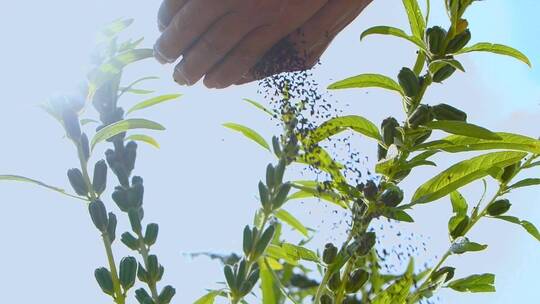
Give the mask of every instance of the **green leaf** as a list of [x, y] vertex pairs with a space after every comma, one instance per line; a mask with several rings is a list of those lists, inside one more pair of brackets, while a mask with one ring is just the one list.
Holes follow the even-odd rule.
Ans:
[[131, 141], [129, 140], [143, 142], [151, 145], [159, 149], [160, 147], [159, 143], [152, 137], [147, 135], [139, 134], [133, 134], [135, 135], [131, 135], [125, 138], [125, 141]]
[[264, 258], [261, 258], [258, 264], [259, 264], [261, 284], [262, 296], [262, 304], [273, 304], [278, 303], [276, 292], [277, 287], [273, 277], [271, 271], [264, 262]]
[[523, 151], [535, 154], [540, 154], [540, 140], [525, 136], [516, 134], [498, 132], [500, 133], [494, 133], [502, 139], [498, 140], [486, 140], [464, 136], [454, 135], [444, 138], [442, 143], [431, 145], [424, 149], [431, 150], [441, 150], [452, 153], [482, 150], [501, 149]]
[[289, 256], [282, 247], [272, 244], [270, 244], [265, 252], [265, 255], [269, 257], [273, 258], [277, 260], [281, 259], [291, 265], [297, 265], [299, 260], [297, 257]]
[[426, 46], [422, 39], [420, 39], [414, 36], [410, 36], [402, 30], [398, 28], [387, 26], [376, 26], [370, 28], [366, 30], [362, 33], [360, 38], [361, 40], [370, 35], [376, 34], [383, 35], [389, 35], [401, 38], [411, 42], [423, 50], [426, 50]]
[[418, 3], [416, 0], [403, 0], [403, 2], [408, 18], [411, 30], [413, 36], [419, 39], [423, 39], [426, 26], [424, 18], [422, 12]]
[[0, 181], [9, 181], [24, 182], [34, 184], [57, 192], [64, 195], [74, 198], [87, 201], [86, 200], [86, 199], [67, 193], [65, 190], [57, 187], [46, 184], [40, 181], [25, 177], [21, 176], [13, 175], [0, 175]]
[[[130, 88], [125, 91], [133, 94], [142, 95], [144, 95], [151, 94], [155, 92], [155, 91], [150, 90], [138, 89]], [[122, 90], [124, 89], [126, 88], [122, 88]]]
[[467, 214], [468, 206], [467, 202], [463, 196], [458, 191], [454, 191], [450, 193], [450, 197], [453, 210], [454, 213], [459, 216], [464, 216]]
[[495, 280], [495, 274], [480, 274], [478, 275], [472, 275], [468, 277], [452, 281], [446, 286], [452, 289], [461, 292], [495, 292], [494, 282]]
[[495, 216], [497, 217], [492, 217], [494, 218], [502, 220], [522, 226], [527, 232], [539, 241], [540, 241], [540, 233], [537, 228], [533, 224], [529, 222], [524, 220], [520, 220], [519, 218], [511, 216]]
[[221, 291], [214, 290], [212, 291], [195, 301], [193, 304], [213, 304], [217, 296], [220, 295]]
[[319, 259], [316, 253], [304, 247], [288, 243], [284, 243], [281, 247], [282, 247], [286, 254], [290, 257], [298, 260], [302, 260], [314, 262], [319, 263]]
[[226, 123], [222, 125], [228, 128], [241, 133], [246, 137], [254, 141], [260, 145], [267, 150], [270, 151], [270, 149], [269, 145], [262, 136], [255, 131], [245, 126], [239, 124], [233, 123]]
[[509, 189], [514, 189], [531, 186], [540, 185], [540, 178], [526, 178], [526, 179], [519, 181], [512, 185], [507, 188]]
[[381, 140], [381, 136], [377, 127], [369, 120], [360, 116], [353, 115], [349, 116], [346, 116], [334, 118], [327, 121], [310, 133], [305, 140], [306, 144], [309, 146], [316, 144], [324, 140], [348, 129], [352, 130], [379, 141]]
[[180, 94], [171, 94], [167, 95], [163, 95], [146, 100], [139, 103], [134, 106], [126, 112], [126, 115], [130, 114], [130, 113], [156, 105], [169, 101], [176, 99], [183, 95]]
[[128, 65], [135, 62], [145, 59], [153, 57], [153, 49], [134, 49], [122, 53], [112, 58], [91, 72], [89, 76], [90, 83], [89, 90], [91, 96], [100, 86], [114, 78], [117, 75]]
[[150, 77], [146, 77], [140, 78], [134, 81], [125, 87], [121, 88], [119, 96], [123, 95], [126, 92], [132, 90], [134, 86], [142, 82], [149, 80], [155, 80], [159, 79], [159, 77], [153, 76], [148, 76]]
[[100, 123], [96, 120], [92, 119], [81, 119], [80, 123], [81, 123], [82, 126], [92, 123], [96, 123], [94, 124]]
[[434, 74], [443, 67], [447, 65], [450, 65], [463, 72], [465, 72], [465, 70], [462, 64], [458, 61], [454, 59], [439, 59], [432, 61], [429, 65], [429, 69], [432, 75], [433, 74]]
[[385, 208], [381, 208], [381, 215], [387, 218], [392, 219], [398, 221], [412, 223], [414, 222], [414, 219], [408, 214], [404, 211], [398, 208], [395, 208], [387, 207]]
[[500, 136], [482, 127], [464, 122], [460, 121], [440, 120], [438, 121], [434, 121], [424, 124], [425, 127], [436, 130], [441, 130], [451, 134], [459, 135], [476, 138], [490, 140], [503, 140]]
[[411, 257], [406, 273], [402, 275], [400, 279], [399, 279], [389, 286], [383, 291], [377, 294], [371, 303], [374, 304], [387, 304], [406, 303], [406, 299], [409, 294], [414, 282], [414, 262]]
[[273, 117], [275, 114], [270, 110], [265, 107], [261, 104], [255, 101], [250, 99], [244, 98], [243, 100], [249, 103], [259, 109], [271, 116]]
[[296, 230], [302, 234], [303, 236], [308, 237], [308, 231], [306, 227], [296, 218], [291, 214], [285, 210], [281, 209], [274, 213], [276, 217]]
[[96, 133], [91, 141], [91, 149], [95, 148], [95, 145], [112, 137], [118, 134], [134, 129], [164, 130], [166, 129], [161, 125], [155, 122], [149, 120], [143, 119], [127, 119], [112, 124], [107, 126], [100, 130]]
[[326, 189], [322, 184], [310, 185], [305, 185], [295, 182], [291, 184], [295, 188], [301, 190], [297, 192], [292, 194], [288, 198], [288, 200], [308, 198], [318, 198], [327, 201], [336, 205], [342, 208], [347, 209], [348, 205], [341, 195], [333, 191]]
[[439, 199], [464, 186], [489, 174], [489, 170], [494, 167], [504, 167], [520, 160], [528, 154], [520, 152], [511, 152], [505, 151], [491, 153], [479, 156], [457, 163], [428, 181], [417, 189], [412, 199], [413, 204], [427, 203]]
[[369, 88], [376, 87], [385, 89], [397, 92], [402, 95], [404, 95], [401, 86], [392, 79], [386, 76], [381, 75], [377, 74], [364, 74], [355, 76], [335, 83], [329, 86], [328, 89], [336, 89], [359, 88]]
[[453, 243], [450, 248], [450, 252], [454, 254], [462, 254], [468, 252], [475, 252], [485, 250], [488, 246], [469, 241], [466, 237], [458, 237]]
[[460, 54], [474, 52], [488, 52], [503, 55], [509, 56], [521, 61], [531, 67], [532, 65], [528, 57], [521, 52], [511, 47], [505, 45], [488, 43], [478, 43], [472, 46], [467, 47], [459, 51], [457, 54]]

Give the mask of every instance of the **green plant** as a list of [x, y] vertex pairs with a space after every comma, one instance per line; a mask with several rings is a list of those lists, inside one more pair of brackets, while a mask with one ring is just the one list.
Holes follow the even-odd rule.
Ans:
[[[142, 78], [126, 86], [120, 86], [124, 68], [130, 64], [153, 56], [152, 50], [137, 48], [142, 40], [117, 42], [119, 33], [131, 24], [133, 19], [115, 21], [102, 31], [100, 38], [100, 47], [96, 50], [92, 69], [89, 75], [89, 82], [81, 96], [60, 98], [51, 101], [42, 107], [63, 125], [67, 137], [74, 145], [79, 161], [79, 168], [68, 169], [67, 176], [75, 194], [70, 194], [63, 190], [29, 178], [11, 175], [1, 175], [0, 180], [7, 180], [29, 182], [42, 186], [83, 201], [88, 204], [90, 218], [101, 235], [109, 267], [97, 268], [94, 274], [101, 290], [119, 304], [127, 303], [128, 293], [134, 286], [137, 279], [148, 287], [135, 290], [135, 298], [142, 304], [169, 304], [176, 291], [172, 286], [166, 286], [159, 291], [157, 284], [163, 276], [164, 268], [150, 251], [157, 239], [159, 226], [153, 222], [143, 227], [144, 210], [143, 205], [144, 190], [143, 179], [139, 176], [133, 176], [137, 154], [137, 141], [142, 141], [158, 147], [158, 142], [148, 135], [136, 134], [127, 136], [127, 132], [135, 129], [164, 130], [163, 126], [155, 122], [140, 118], [126, 118], [131, 113], [170, 100], [177, 99], [179, 95], [164, 95], [144, 100], [126, 112], [118, 104], [119, 99], [126, 93], [149, 94], [153, 91], [135, 89], [136, 84], [154, 77]], [[117, 178], [119, 185], [115, 187], [112, 198], [131, 226], [131, 232], [124, 232], [120, 238], [123, 244], [140, 255], [139, 262], [135, 257], [129, 256], [122, 258], [118, 264], [113, 252], [113, 247], [116, 236], [117, 216], [112, 212], [106, 212], [114, 206], [109, 204], [105, 205], [103, 195], [108, 184], [107, 180], [109, 167]], [[96, 161], [92, 176], [88, 167], [97, 146], [105, 142], [112, 144], [112, 148], [105, 151], [105, 159]], [[90, 101], [99, 115], [99, 121], [84, 116]], [[92, 124], [100, 124], [91, 140], [87, 135], [86, 130]]]
[[[493, 273], [479, 274], [454, 280], [454, 268], [445, 264], [448, 256], [484, 250], [487, 246], [469, 240], [466, 235], [481, 220], [487, 218], [502, 220], [522, 226], [527, 232], [540, 241], [540, 234], [533, 224], [505, 214], [512, 206], [505, 197], [511, 190], [540, 184], [539, 180], [529, 178], [514, 182], [521, 172], [539, 165], [540, 141], [530, 137], [502, 132], [494, 132], [468, 122], [466, 112], [447, 104], [429, 105], [424, 100], [425, 93], [432, 85], [442, 83], [464, 68], [458, 60], [459, 55], [472, 52], [488, 52], [510, 56], [530, 65], [528, 58], [517, 50], [500, 44], [480, 43], [468, 46], [472, 34], [464, 15], [474, 0], [445, 0], [446, 8], [450, 21], [449, 29], [438, 26], [428, 28], [430, 4], [427, 0], [427, 13], [425, 18], [416, 0], [403, 0], [411, 28], [411, 35], [400, 29], [387, 26], [378, 26], [367, 29], [361, 35], [362, 39], [375, 34], [390, 35], [407, 40], [417, 47], [417, 60], [412, 68], [401, 68], [396, 81], [389, 77], [377, 74], [362, 74], [332, 84], [329, 89], [367, 88], [376, 87], [393, 91], [401, 98], [404, 115], [402, 122], [392, 116], [384, 120], [379, 128], [367, 119], [359, 116], [349, 116], [333, 118], [314, 129], [295, 133], [300, 152], [291, 161], [310, 165], [329, 174], [330, 179], [322, 183], [310, 181], [290, 183], [299, 191], [290, 195], [286, 201], [313, 196], [333, 202], [349, 210], [352, 218], [352, 227], [346, 241], [340, 246], [326, 244], [322, 257], [302, 245], [283, 251], [270, 247], [257, 253], [256, 258], [271, 258], [281, 263], [277, 268], [304, 260], [314, 262], [323, 277], [316, 290], [310, 290], [315, 303], [417, 303], [432, 296], [441, 287], [463, 292], [489, 292], [495, 290]], [[384, 274], [380, 272], [374, 246], [377, 235], [369, 229], [373, 220], [381, 217], [404, 222], [414, 222], [406, 210], [447, 197], [451, 200], [454, 213], [448, 224], [451, 243], [448, 250], [434, 267], [416, 273], [412, 257], [405, 273], [398, 275]], [[350, 183], [342, 174], [343, 166], [333, 160], [320, 143], [346, 130], [351, 130], [376, 141], [379, 162], [374, 170], [380, 177], [361, 184]], [[405, 195], [398, 185], [413, 173], [414, 169], [421, 166], [435, 166], [432, 156], [442, 153], [455, 153], [497, 150], [458, 162], [421, 185], [413, 195], [409, 203], [403, 203]], [[471, 210], [459, 189], [475, 181], [484, 181], [490, 177], [498, 182], [498, 190], [492, 198], [480, 200]], [[212, 303], [217, 296], [227, 296], [232, 304], [242, 301], [247, 292], [238, 294], [234, 289], [237, 272], [244, 273], [240, 264], [233, 269], [227, 268], [225, 272], [229, 289], [212, 291], [195, 303]], [[270, 276], [261, 282], [263, 303], [282, 303], [287, 298], [293, 301], [286, 288], [271, 288], [283, 285], [278, 276]], [[253, 130], [237, 124], [226, 125], [269, 149], [263, 138]], [[306, 230], [298, 220], [274, 216], [274, 220], [286, 223], [299, 231]], [[264, 208], [268, 200], [268, 182], [260, 184], [260, 198]], [[434, 130], [446, 132], [451, 135], [441, 139], [431, 139]], [[272, 245], [283, 248], [290, 246], [281, 240]], [[248, 101], [265, 112], [271, 112], [259, 104]], [[248, 228], [244, 234], [244, 241], [252, 235]], [[283, 102], [291, 104], [288, 94], [284, 94]], [[264, 224], [273, 210], [264, 213]]]

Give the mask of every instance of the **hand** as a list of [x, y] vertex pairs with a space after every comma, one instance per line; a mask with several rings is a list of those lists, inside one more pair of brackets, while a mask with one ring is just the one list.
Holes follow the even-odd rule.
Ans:
[[[183, 60], [175, 67], [174, 78], [180, 84], [193, 84], [206, 75], [205, 83], [208, 87], [223, 88], [236, 83], [242, 83], [269, 75], [256, 75], [252, 69], [274, 45], [286, 37], [300, 53], [306, 55], [306, 64], [304, 68], [308, 68], [316, 62], [336, 34], [358, 15], [371, 0], [164, 0], [159, 15], [159, 25], [163, 33], [156, 43], [155, 48], [156, 57], [162, 62], [175, 62], [181, 55]], [[299, 69], [285, 65], [270, 74]]]

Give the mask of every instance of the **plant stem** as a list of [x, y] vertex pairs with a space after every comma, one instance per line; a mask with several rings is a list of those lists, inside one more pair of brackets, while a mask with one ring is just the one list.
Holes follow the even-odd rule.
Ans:
[[[147, 246], [144, 242], [144, 238], [142, 235], [142, 233], [138, 233], [139, 247], [139, 252], [141, 255], [143, 259], [144, 266], [147, 270], [148, 268], [148, 260], [149, 250]], [[156, 286], [156, 282], [152, 279], [149, 278], [147, 284], [151, 292], [152, 299], [157, 303], [158, 303], [158, 294]]]
[[107, 256], [112, 278], [114, 291], [116, 296], [114, 297], [117, 304], [125, 304], [125, 296], [122, 292], [118, 276], [115, 262], [114, 257], [111, 246], [111, 241], [108, 234], [104, 233], [102, 237]]

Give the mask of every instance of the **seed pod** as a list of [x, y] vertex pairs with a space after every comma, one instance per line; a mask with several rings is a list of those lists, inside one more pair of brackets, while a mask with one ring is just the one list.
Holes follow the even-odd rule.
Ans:
[[400, 85], [403, 89], [404, 92], [406, 96], [410, 97], [414, 97], [418, 95], [420, 91], [420, 84], [418, 76], [410, 69], [405, 67], [400, 70], [400, 71], [398, 75], [398, 80]]
[[274, 210], [280, 208], [285, 202], [292, 187], [290, 183], [283, 183], [279, 188], [275, 197], [273, 201], [272, 206]]
[[386, 206], [391, 207], [396, 207], [403, 201], [404, 195], [403, 191], [398, 187], [393, 185], [392, 185], [385, 190], [381, 196], [381, 200]]
[[378, 186], [373, 181], [369, 180], [366, 184], [363, 190], [364, 197], [369, 200], [374, 200], [376, 197], [378, 193]]
[[440, 120], [465, 121], [467, 120], [467, 114], [464, 112], [458, 109], [447, 104], [438, 104], [440, 105], [433, 106], [433, 114], [435, 119]]
[[80, 141], [81, 135], [81, 131], [79, 119], [77, 114], [74, 110], [70, 109], [67, 109], [63, 111], [62, 115], [62, 119], [65, 130], [68, 138], [78, 143]]
[[440, 83], [452, 76], [456, 70], [454, 66], [447, 64], [442, 67], [436, 72], [435, 73], [432, 78], [433, 82]]
[[358, 256], [363, 256], [367, 255], [374, 246], [376, 241], [376, 234], [373, 232], [369, 232], [365, 233], [357, 239], [357, 241], [359, 245], [357, 251]]
[[112, 244], [113, 241], [114, 242], [116, 235], [117, 219], [114, 213], [110, 212], [109, 212], [108, 216], [108, 220], [107, 233]]
[[132, 229], [132, 231], [136, 233], [137, 234], [141, 234], [142, 228], [141, 222], [138, 210], [132, 209], [130, 209], [128, 213], [129, 218]]
[[384, 119], [381, 125], [383, 143], [388, 147], [394, 143], [394, 139], [397, 133], [398, 132], [396, 128], [400, 126], [398, 122], [395, 118], [391, 117]]
[[451, 280], [454, 276], [455, 272], [455, 268], [453, 267], [442, 267], [432, 275], [432, 281], [435, 282], [443, 275], [446, 275], [446, 277], [444, 281], [445, 283]]
[[426, 130], [426, 131], [419, 135], [414, 141], [414, 146], [417, 146], [423, 143], [428, 139], [429, 139], [432, 134], [432, 130]]
[[471, 33], [469, 29], [466, 29], [451, 40], [448, 44], [446, 49], [446, 53], [450, 54], [455, 53], [459, 51], [465, 47], [469, 42], [471, 39]]
[[236, 280], [231, 266], [229, 265], [225, 265], [224, 269], [224, 273], [227, 283], [232, 292], [236, 291]]
[[505, 213], [510, 209], [511, 205], [510, 201], [507, 199], [500, 199], [491, 204], [487, 209], [487, 213], [491, 216], [497, 216], [501, 215]]
[[116, 187], [115, 190], [112, 195], [113, 200], [121, 210], [121, 211], [126, 212], [130, 209], [130, 205], [128, 201], [128, 196], [127, 192], [124, 188], [120, 187]]
[[107, 182], [107, 172], [108, 168], [106, 162], [103, 160], [101, 160], [96, 163], [94, 168], [93, 185], [94, 191], [99, 195], [100, 195], [105, 191]]
[[262, 255], [270, 243], [274, 235], [275, 231], [275, 227], [272, 225], [265, 230], [260, 238], [257, 242], [255, 248], [254, 254], [254, 258], [257, 258]]
[[281, 150], [281, 146], [279, 140], [279, 138], [273, 135], [272, 142], [274, 153], [279, 159], [281, 156], [282, 151]]
[[454, 227], [450, 232], [450, 236], [454, 239], [459, 238], [457, 237], [463, 236], [465, 229], [468, 227], [470, 220], [468, 216], [465, 216], [460, 220], [458, 224], [454, 226]]
[[132, 141], [131, 141], [127, 143], [125, 147], [124, 154], [125, 167], [128, 173], [128, 175], [132, 172], [135, 166], [137, 151], [137, 146], [136, 142]]
[[286, 167], [286, 164], [284, 160], [280, 160], [275, 168], [275, 176], [274, 174], [275, 184], [277, 185], [281, 184], [283, 181], [283, 179]]
[[333, 274], [328, 282], [328, 285], [329, 289], [335, 292], [336, 291], [340, 288], [341, 284], [340, 272], [337, 272]]
[[362, 286], [366, 283], [370, 276], [368, 272], [362, 269], [356, 269], [356, 270], [352, 272], [346, 285], [346, 292], [349, 293], [355, 293], [359, 291]]
[[156, 282], [158, 281], [161, 281], [162, 278], [165, 270], [164, 269], [164, 268], [161, 264], [159, 267], [158, 277], [157, 275]]
[[104, 233], [107, 232], [108, 224], [108, 219], [107, 212], [105, 206], [102, 201], [98, 200], [94, 200], [96, 201], [92, 201], [89, 205], [89, 212], [92, 220], [94, 224], [98, 230]]
[[387, 157], [388, 151], [385, 147], [379, 144], [378, 147], [377, 153], [377, 157], [378, 161], [385, 159]]
[[333, 300], [329, 295], [325, 294], [321, 296], [320, 300], [320, 304], [333, 304]]
[[88, 196], [89, 191], [88, 186], [83, 177], [82, 173], [79, 169], [75, 168], [68, 170], [67, 175], [70, 183], [72, 187], [77, 194], [81, 196]]
[[420, 105], [411, 115], [408, 120], [409, 124], [414, 128], [427, 123], [433, 120], [433, 116], [432, 111], [430, 106], [426, 105]]
[[158, 234], [159, 230], [159, 225], [155, 223], [151, 223], [147, 225], [144, 237], [144, 241], [146, 245], [150, 246], [154, 245], [157, 239]]
[[261, 180], [258, 185], [260, 198], [262, 206], [266, 210], [270, 209], [270, 198], [269, 194], [268, 189]]
[[147, 259], [147, 270], [149, 277], [156, 281], [157, 279], [160, 275], [160, 266], [161, 266], [158, 261], [158, 259], [156, 255], [149, 255]]
[[266, 171], [266, 185], [267, 185], [269, 189], [273, 189], [275, 186], [275, 170], [272, 164], [268, 164]]
[[162, 304], [166, 304], [170, 303], [176, 292], [175, 288], [169, 285], [168, 285], [163, 288], [158, 297], [159, 303]]
[[247, 264], [245, 260], [243, 258], [238, 264], [238, 270], [236, 275], [235, 284], [237, 286], [241, 286], [244, 282], [246, 280], [247, 272]]
[[148, 272], [146, 270], [139, 262], [138, 265], [137, 278], [142, 282], [147, 283], [149, 280]]
[[133, 236], [130, 232], [126, 232], [121, 235], [121, 242], [127, 246], [129, 248], [133, 250], [138, 250], [139, 248], [139, 240]]
[[114, 294], [114, 289], [111, 274], [108, 269], [107, 269], [103, 267], [95, 270], [94, 274], [95, 278], [103, 292], [111, 296], [115, 295]]
[[151, 297], [148, 293], [144, 288], [140, 288], [135, 291], [135, 297], [140, 304], [154, 303]]
[[323, 252], [323, 262], [328, 265], [332, 264], [335, 260], [337, 256], [338, 250], [337, 246], [336, 248], [332, 243], [327, 243]]
[[240, 287], [239, 291], [241, 296], [244, 296], [251, 292], [251, 291], [257, 282], [259, 278], [259, 269], [254, 269], [248, 277], [243, 283]]
[[431, 53], [435, 55], [442, 55], [444, 46], [444, 41], [446, 37], [447, 33], [444, 29], [438, 26], [434, 26], [436, 27], [429, 28], [426, 32], [426, 36], [427, 40], [428, 48]]
[[520, 161], [516, 163], [508, 166], [504, 168], [503, 174], [501, 175], [500, 180], [501, 182], [506, 183], [510, 181], [513, 178], [516, 171], [521, 165]]
[[249, 226], [250, 225], [246, 225], [243, 232], [243, 250], [246, 257], [248, 257], [250, 254], [253, 247], [252, 231], [251, 230]]
[[80, 141], [82, 153], [85, 161], [88, 161], [89, 157], [90, 159], [90, 154], [89, 141], [87, 135], [84, 133], [83, 132], [80, 138]]
[[119, 279], [122, 286], [125, 291], [129, 290], [134, 285], [137, 273], [137, 267], [138, 263], [134, 257], [126, 257], [121, 260], [119, 268]]

